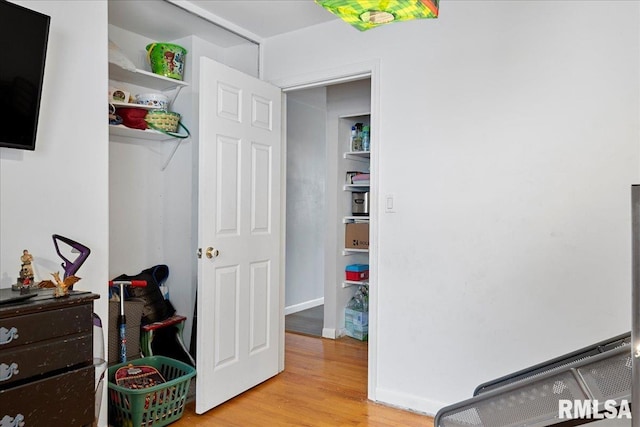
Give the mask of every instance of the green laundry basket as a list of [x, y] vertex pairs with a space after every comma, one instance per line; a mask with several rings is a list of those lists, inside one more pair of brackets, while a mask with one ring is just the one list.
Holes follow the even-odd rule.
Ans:
[[[109, 424], [118, 427], [158, 427], [165, 426], [181, 418], [183, 414], [190, 382], [197, 372], [194, 368], [177, 360], [162, 356], [150, 356], [112, 366], [108, 370], [109, 406]], [[159, 385], [143, 389], [131, 389], [119, 386], [115, 382], [115, 374], [118, 368], [129, 365], [138, 366], [144, 365], [156, 368], [167, 381]]]

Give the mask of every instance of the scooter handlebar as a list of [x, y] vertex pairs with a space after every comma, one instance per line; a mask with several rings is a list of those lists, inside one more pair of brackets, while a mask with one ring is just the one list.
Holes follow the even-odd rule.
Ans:
[[125, 280], [111, 280], [113, 281], [109, 281], [109, 286], [117, 286], [121, 284], [124, 285], [136, 287], [146, 287], [148, 283], [144, 280], [133, 280], [129, 281]]

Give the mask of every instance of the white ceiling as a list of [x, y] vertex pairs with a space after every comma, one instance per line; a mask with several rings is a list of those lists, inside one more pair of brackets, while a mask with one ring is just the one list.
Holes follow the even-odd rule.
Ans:
[[268, 0], [108, 0], [109, 23], [121, 28], [138, 33], [157, 40], [176, 40], [192, 34], [226, 48], [256, 41], [332, 20], [339, 19], [318, 5], [312, 0], [282, 0], [278, 1]]
[[263, 38], [267, 38], [325, 22], [338, 18], [311, 0], [190, 0], [186, 1], [191, 3]]

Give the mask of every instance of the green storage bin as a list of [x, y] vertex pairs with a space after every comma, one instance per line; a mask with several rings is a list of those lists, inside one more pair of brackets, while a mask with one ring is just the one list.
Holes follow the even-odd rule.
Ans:
[[[118, 427], [158, 427], [165, 426], [179, 419], [183, 414], [191, 379], [195, 376], [197, 370], [183, 362], [162, 356], [150, 356], [112, 366], [108, 370], [109, 408], [109, 424]], [[135, 390], [119, 386], [115, 383], [115, 374], [118, 368], [129, 365], [138, 366], [144, 365], [156, 368], [162, 375], [167, 382], [153, 387]]]

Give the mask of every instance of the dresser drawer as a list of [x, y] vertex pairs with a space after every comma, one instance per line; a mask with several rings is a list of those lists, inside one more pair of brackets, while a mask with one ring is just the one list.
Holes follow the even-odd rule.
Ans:
[[93, 342], [92, 331], [39, 342], [35, 344], [7, 349], [0, 351], [0, 389], [6, 388], [12, 383], [65, 368], [81, 365], [91, 364], [93, 360]]
[[[92, 425], [95, 416], [94, 409], [95, 398], [94, 387], [95, 379], [93, 365], [37, 381], [0, 391], [0, 421], [5, 417], [9, 417], [10, 425], [78, 427]], [[18, 420], [22, 419], [22, 423]]]
[[91, 304], [70, 307], [9, 317], [0, 319], [0, 350], [26, 345], [53, 338], [76, 334], [92, 330], [92, 313], [93, 309]]

